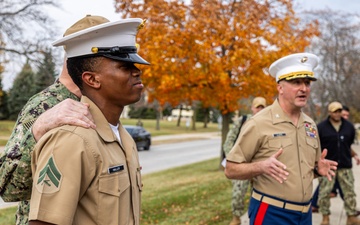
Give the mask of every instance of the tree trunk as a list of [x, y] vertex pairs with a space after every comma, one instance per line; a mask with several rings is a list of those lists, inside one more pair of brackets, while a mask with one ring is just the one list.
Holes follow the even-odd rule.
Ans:
[[157, 101], [155, 105], [156, 113], [156, 130], [160, 130], [160, 124], [161, 112], [161, 108], [158, 104], [158, 103]]
[[207, 125], [209, 121], [209, 108], [207, 108], [205, 109], [204, 118], [204, 122], [203, 127], [206, 128], [207, 128]]
[[192, 124], [192, 130], [195, 131], [196, 129], [196, 118], [197, 110], [198, 110], [195, 106], [193, 109]]
[[180, 127], [181, 118], [182, 110], [182, 108], [183, 110], [182, 105], [180, 105], [179, 114], [177, 122], [177, 127]]

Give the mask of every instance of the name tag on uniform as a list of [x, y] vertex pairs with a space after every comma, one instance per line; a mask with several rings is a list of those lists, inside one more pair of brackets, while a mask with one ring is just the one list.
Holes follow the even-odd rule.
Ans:
[[286, 133], [277, 133], [272, 135], [274, 136], [272, 137], [282, 137], [286, 136]]
[[119, 166], [115, 166], [108, 168], [108, 173], [110, 174], [120, 171], [124, 170], [124, 165], [117, 165]]

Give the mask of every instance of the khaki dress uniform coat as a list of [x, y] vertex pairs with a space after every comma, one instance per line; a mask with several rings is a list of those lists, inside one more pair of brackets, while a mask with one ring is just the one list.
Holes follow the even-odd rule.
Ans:
[[264, 174], [253, 178], [253, 188], [260, 192], [288, 201], [300, 203], [309, 202], [312, 196], [314, 173], [313, 171], [316, 163], [320, 157], [321, 153], [320, 144], [316, 125], [312, 119], [302, 112], [296, 127], [282, 110], [277, 99], [272, 105], [264, 109], [248, 120], [241, 129], [241, 132], [234, 146], [228, 155], [226, 160], [238, 163], [246, 163], [262, 161], [273, 155], [281, 148], [283, 148], [283, 152], [277, 159], [287, 166], [286, 168], [289, 173], [288, 179], [281, 184], [273, 178]]
[[29, 220], [39, 220], [55, 224], [98, 225], [138, 225], [140, 220], [140, 195], [142, 187], [139, 160], [136, 144], [120, 123], [119, 130], [121, 141], [117, 140], [106, 119], [98, 107], [87, 98], [83, 96], [81, 101], [90, 104], [90, 111], [93, 116], [97, 129], [87, 129], [80, 127], [66, 125], [52, 130], [42, 137], [36, 146], [32, 156], [33, 184]]

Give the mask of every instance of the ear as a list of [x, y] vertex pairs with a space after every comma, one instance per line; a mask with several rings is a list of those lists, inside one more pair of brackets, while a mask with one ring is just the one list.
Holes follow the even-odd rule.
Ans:
[[283, 94], [283, 87], [282, 82], [280, 82], [277, 84], [277, 88], [278, 92], [280, 95]]
[[93, 72], [92, 72], [87, 71], [82, 74], [82, 79], [84, 83], [85, 84], [90, 87], [97, 89], [99, 89], [101, 86], [101, 84], [99, 80], [99, 75], [97, 73]]

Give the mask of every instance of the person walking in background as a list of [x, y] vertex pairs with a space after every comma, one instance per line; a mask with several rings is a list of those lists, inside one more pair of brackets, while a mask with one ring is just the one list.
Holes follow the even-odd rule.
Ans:
[[[349, 120], [350, 114], [349, 108], [347, 106], [343, 105], [342, 104], [343, 109], [342, 107], [341, 113], [341, 117], [350, 122]], [[360, 165], [360, 158], [356, 152], [355, 152], [353, 148], [351, 148], [351, 155], [354, 159], [355, 160], [357, 165]], [[356, 145], [357, 141], [357, 132], [355, 128], [355, 135], [354, 142]], [[359, 214], [360, 216], [360, 211]]]
[[[232, 184], [232, 196], [231, 205], [233, 217], [229, 225], [238, 225], [242, 223], [240, 217], [244, 214], [245, 206], [245, 196], [249, 187], [250, 181], [248, 180], [231, 180]], [[224, 152], [226, 157], [234, 145], [237, 138], [240, 132], [241, 127], [245, 123], [247, 119], [259, 112], [266, 107], [266, 102], [265, 98], [261, 97], [255, 97], [252, 102], [251, 109], [253, 115], [243, 115], [240, 119], [235, 122], [233, 127], [228, 133], [225, 141], [223, 147]]]
[[[342, 105], [343, 107], [341, 113], [342, 118], [344, 118], [346, 120], [351, 121], [349, 120], [350, 116], [350, 111], [348, 107], [344, 105]], [[354, 159], [355, 160], [357, 165], [360, 165], [360, 158], [356, 152], [355, 152], [353, 148], [351, 148], [351, 155]], [[355, 130], [355, 137], [354, 142], [356, 145], [358, 141], [358, 137], [356, 129]], [[360, 211], [358, 211], [359, 216], [360, 215]]]
[[297, 53], [282, 58], [274, 62], [269, 69], [270, 74], [276, 79], [277, 84], [278, 96], [272, 105], [267, 107], [248, 120], [241, 129], [240, 134], [234, 146], [228, 155], [225, 171], [225, 175], [230, 179], [238, 179], [242, 180], [253, 179], [253, 188], [248, 213], [250, 220], [250, 224], [282, 225], [295, 224], [307, 225], [312, 224], [311, 201], [313, 186], [313, 180], [316, 175], [326, 176], [330, 181], [335, 174], [337, 163], [326, 159], [327, 149], [322, 152], [315, 122], [302, 111], [310, 95], [310, 89], [311, 81], [315, 81], [314, 68], [318, 65], [319, 59], [316, 55], [308, 53]]
[[[335, 177], [335, 183], [333, 188], [330, 194], [330, 198], [336, 197], [338, 192], [339, 192], [341, 199], [345, 200], [344, 199], [344, 196], [338, 181]], [[319, 209], [318, 203], [319, 185], [318, 185], [314, 193], [312, 201], [312, 211], [313, 213], [317, 213]], [[349, 121], [350, 112], [348, 107], [347, 107], [343, 105], [342, 107], [343, 107], [341, 111], [341, 117]], [[351, 147], [351, 155], [352, 157], [355, 161], [357, 165], [360, 165], [360, 159], [357, 153]], [[357, 216], [359, 216], [360, 215], [360, 211], [358, 209], [356, 215]]]
[[[0, 158], [0, 196], [7, 202], [13, 202], [20, 201], [18, 207], [16, 214], [16, 225], [28, 225], [29, 201], [31, 194], [32, 179], [31, 168], [31, 153], [36, 143], [47, 131], [65, 124], [80, 126], [93, 129], [96, 127], [88, 108], [89, 104], [79, 102], [81, 95], [80, 89], [74, 84], [68, 73], [65, 56], [61, 73], [55, 83], [39, 93], [30, 98], [19, 114], [13, 131]], [[93, 26], [109, 22], [109, 20], [100, 16], [87, 15], [72, 26], [63, 35], [67, 36], [75, 32], [80, 31]]]
[[[350, 116], [350, 110], [347, 106], [343, 105], [343, 108], [341, 112], [341, 115], [344, 119], [349, 120]], [[358, 134], [356, 130], [355, 135], [355, 144], [358, 144]]]
[[328, 109], [329, 114], [328, 118], [318, 124], [319, 137], [321, 142], [321, 146], [328, 149], [327, 159], [338, 162], [338, 168], [335, 179], [330, 181], [321, 177], [319, 180], [320, 185], [318, 202], [319, 208], [319, 212], [323, 215], [323, 219], [321, 225], [330, 225], [330, 193], [334, 186], [335, 180], [337, 180], [344, 195], [344, 206], [347, 216], [347, 225], [360, 225], [360, 221], [357, 217], [356, 202], [356, 195], [354, 189], [354, 176], [352, 170], [352, 166], [351, 145], [353, 144], [355, 136], [355, 128], [349, 121], [341, 117], [342, 105], [338, 102], [333, 102], [329, 104]]
[[349, 121], [350, 113], [350, 111], [348, 107], [344, 105], [342, 105], [343, 109], [342, 107], [341, 113], [341, 117]]

